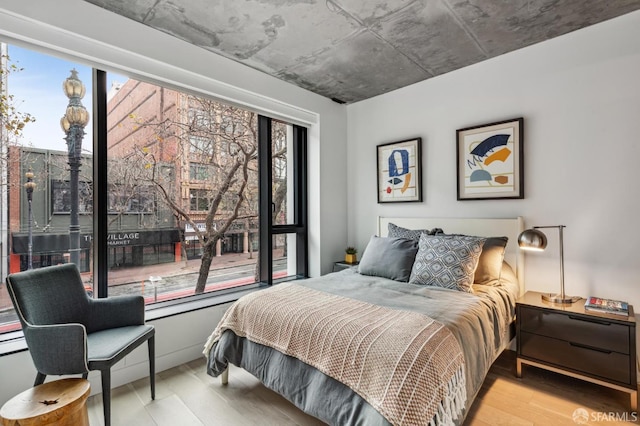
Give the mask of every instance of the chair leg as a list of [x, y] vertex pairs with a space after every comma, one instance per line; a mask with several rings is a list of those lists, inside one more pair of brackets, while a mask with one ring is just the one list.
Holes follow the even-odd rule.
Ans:
[[111, 405], [110, 393], [111, 387], [111, 382], [110, 369], [106, 369], [101, 371], [102, 391], [103, 406], [104, 418], [105, 426], [110, 426], [111, 413], [110, 409]]
[[149, 361], [150, 375], [151, 400], [155, 400], [155, 336], [149, 337], [148, 344]]
[[40, 385], [44, 383], [46, 376], [46, 375], [39, 372], [37, 372], [37, 375], [34, 383], [34, 387]]

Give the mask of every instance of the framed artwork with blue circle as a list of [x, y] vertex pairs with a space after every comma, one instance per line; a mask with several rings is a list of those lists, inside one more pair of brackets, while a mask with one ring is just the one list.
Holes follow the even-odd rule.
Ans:
[[378, 203], [411, 202], [422, 202], [421, 173], [421, 138], [414, 138], [402, 141], [383, 144], [377, 146]]

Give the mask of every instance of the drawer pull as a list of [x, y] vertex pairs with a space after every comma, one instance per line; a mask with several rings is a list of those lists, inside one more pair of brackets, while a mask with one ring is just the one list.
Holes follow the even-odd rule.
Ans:
[[583, 321], [586, 322], [595, 323], [601, 325], [609, 326], [612, 324], [609, 322], [591, 319], [581, 317], [571, 316], [573, 315], [568, 315], [569, 318], [573, 320]]
[[595, 351], [607, 354], [611, 354], [613, 352], [611, 351], [593, 347], [576, 343], [570, 342], [568, 343], [572, 346], [581, 348]]

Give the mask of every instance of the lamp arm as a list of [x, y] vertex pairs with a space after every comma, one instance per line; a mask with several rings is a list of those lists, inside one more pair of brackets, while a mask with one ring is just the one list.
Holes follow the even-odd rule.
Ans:
[[564, 256], [563, 249], [564, 245], [563, 240], [563, 231], [564, 225], [558, 225], [559, 234], [560, 256], [560, 267], [561, 289], [561, 298], [565, 300], [564, 272]]
[[551, 226], [535, 226], [531, 227], [534, 229], [553, 228], [564, 228], [567, 226], [563, 225], [555, 225]]
[[546, 228], [544, 229], [553, 228], [557, 228], [559, 231], [559, 242], [560, 264], [560, 273], [561, 287], [561, 291], [560, 295], [562, 299], [565, 299], [564, 273], [564, 253], [563, 246], [564, 248], [563, 235], [563, 228], [567, 227], [564, 225], [554, 225], [552, 226], [533, 226], [533, 229], [539, 229]]

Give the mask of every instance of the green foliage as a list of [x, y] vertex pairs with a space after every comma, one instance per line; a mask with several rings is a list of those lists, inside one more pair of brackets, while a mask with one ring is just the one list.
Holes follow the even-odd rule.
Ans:
[[352, 247], [347, 247], [345, 250], [346, 254], [357, 254], [357, 252], [356, 248]]

